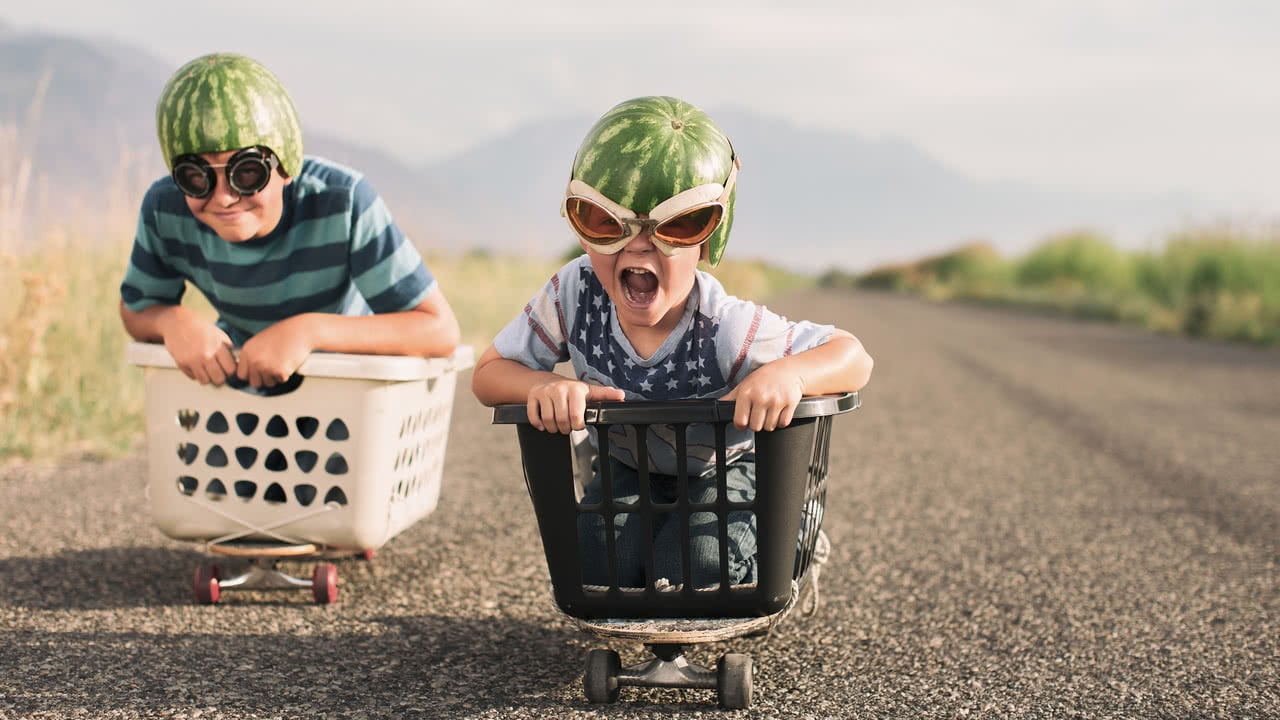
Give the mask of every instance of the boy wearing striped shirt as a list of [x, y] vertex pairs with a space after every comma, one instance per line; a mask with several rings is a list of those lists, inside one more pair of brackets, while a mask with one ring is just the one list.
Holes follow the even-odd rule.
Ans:
[[[287, 380], [312, 351], [429, 356], [449, 356], [458, 344], [459, 330], [453, 311], [418, 252], [399, 229], [380, 197], [359, 173], [334, 163], [302, 154], [301, 131], [293, 104], [276, 77], [254, 60], [233, 54], [212, 54], [195, 59], [178, 70], [165, 86], [157, 106], [157, 133], [171, 175], [155, 182], [144, 195], [129, 265], [121, 287], [121, 318], [128, 333], [138, 341], [163, 342], [182, 372], [205, 385], [239, 381], [257, 388], [270, 388]], [[180, 303], [187, 281], [199, 289], [219, 314], [216, 323], [205, 322]]]

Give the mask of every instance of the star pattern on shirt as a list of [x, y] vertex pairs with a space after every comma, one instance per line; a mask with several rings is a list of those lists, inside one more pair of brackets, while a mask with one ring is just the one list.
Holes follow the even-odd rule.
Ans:
[[672, 345], [674, 349], [664, 356], [654, 356], [647, 362], [637, 362], [612, 333], [614, 306], [591, 269], [585, 266], [581, 271], [581, 280], [571, 342], [598, 378], [606, 378], [614, 386], [648, 399], [663, 400], [695, 397], [726, 384], [717, 359], [716, 335], [720, 323], [706, 316], [697, 315], [683, 338]]

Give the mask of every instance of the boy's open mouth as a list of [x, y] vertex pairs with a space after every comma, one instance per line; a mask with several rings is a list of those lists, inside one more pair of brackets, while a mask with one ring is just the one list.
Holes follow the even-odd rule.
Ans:
[[653, 272], [642, 268], [624, 268], [621, 273], [620, 277], [623, 294], [628, 303], [635, 306], [646, 306], [652, 303], [656, 297], [658, 286], [658, 278]]

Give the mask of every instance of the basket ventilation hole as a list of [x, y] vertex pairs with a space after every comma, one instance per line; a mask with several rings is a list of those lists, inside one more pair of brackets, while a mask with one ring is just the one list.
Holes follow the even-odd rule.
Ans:
[[334, 503], [345, 506], [348, 502], [345, 494], [341, 488], [337, 486], [333, 486], [326, 494], [324, 500], [324, 504]]
[[313, 485], [307, 484], [300, 484], [294, 487], [294, 496], [301, 505], [308, 506], [313, 502], [317, 494], [317, 490]]
[[180, 460], [187, 465], [191, 465], [198, 456], [199, 448], [195, 444], [189, 443], [180, 443], [177, 449], [177, 453]]
[[278, 438], [283, 438], [288, 436], [288, 426], [286, 421], [279, 415], [275, 415], [267, 423], [265, 431], [268, 436]]
[[211, 433], [220, 434], [228, 432], [229, 426], [226, 417], [219, 411], [215, 411], [209, 418], [206, 423], [206, 430]]
[[349, 432], [347, 427], [341, 419], [334, 419], [328, 426], [325, 434], [327, 439], [334, 441], [346, 441], [349, 437]]
[[194, 494], [198, 487], [198, 482], [196, 478], [189, 476], [182, 476], [178, 478], [178, 490], [183, 494], [189, 496]]
[[236, 415], [236, 423], [242, 434], [247, 436], [252, 434], [258, 425], [259, 419], [256, 414], [248, 413], [240, 413]]
[[192, 430], [197, 426], [200, 416], [198, 411], [191, 409], [179, 409], [177, 415], [178, 423], [181, 428], [188, 431]]
[[333, 453], [327, 460], [325, 466], [325, 471], [330, 474], [335, 475], [342, 475], [347, 473], [349, 468], [345, 459], [341, 453]]
[[318, 431], [319, 422], [316, 418], [308, 416], [297, 417], [295, 422], [298, 432], [302, 435], [304, 439], [309, 439]]
[[309, 473], [316, 465], [318, 459], [318, 455], [315, 451], [303, 450], [295, 453], [295, 461], [299, 468], [305, 473]]
[[242, 468], [248, 469], [253, 465], [257, 458], [258, 454], [258, 450], [252, 447], [242, 446], [235, 449], [235, 455]]
[[426, 383], [428, 392], [433, 391], [437, 382], [437, 378], [428, 378]]
[[284, 454], [278, 449], [273, 449], [268, 455], [264, 462], [264, 467], [268, 470], [276, 472], [282, 472], [288, 469], [288, 464]]
[[281, 485], [277, 483], [271, 483], [267, 488], [263, 496], [264, 501], [275, 504], [281, 504], [287, 502], [287, 496]]
[[221, 480], [217, 479], [213, 479], [206, 488], [206, 495], [212, 500], [220, 500], [228, 494], [225, 487]]
[[252, 499], [256, 493], [257, 485], [255, 482], [247, 480], [240, 480], [234, 482], [234, 489], [237, 496], [246, 500]]
[[214, 445], [209, 450], [206, 456], [206, 464], [212, 467], [225, 467], [228, 463], [228, 458], [223, 448], [218, 445]]

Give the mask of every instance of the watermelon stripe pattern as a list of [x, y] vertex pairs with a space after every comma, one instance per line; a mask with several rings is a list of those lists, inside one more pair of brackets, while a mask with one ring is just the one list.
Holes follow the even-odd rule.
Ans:
[[[586, 183], [611, 200], [639, 214], [647, 214], [661, 202], [684, 190], [704, 184], [725, 182], [730, 172], [734, 151], [727, 137], [701, 109], [676, 98], [661, 96], [635, 98], [618, 104], [603, 115], [588, 132], [574, 159], [571, 176]], [[709, 263], [714, 266], [719, 262], [731, 228], [736, 188], [730, 198], [725, 219], [707, 243]]]
[[172, 168], [174, 159], [180, 155], [219, 152], [260, 145], [270, 148], [280, 159], [282, 170], [295, 177], [301, 169], [303, 151], [301, 127], [296, 110], [287, 92], [275, 75], [252, 59], [236, 54], [218, 53], [200, 57], [181, 67], [170, 79], [163, 90], [156, 109], [157, 135], [168, 167]]

